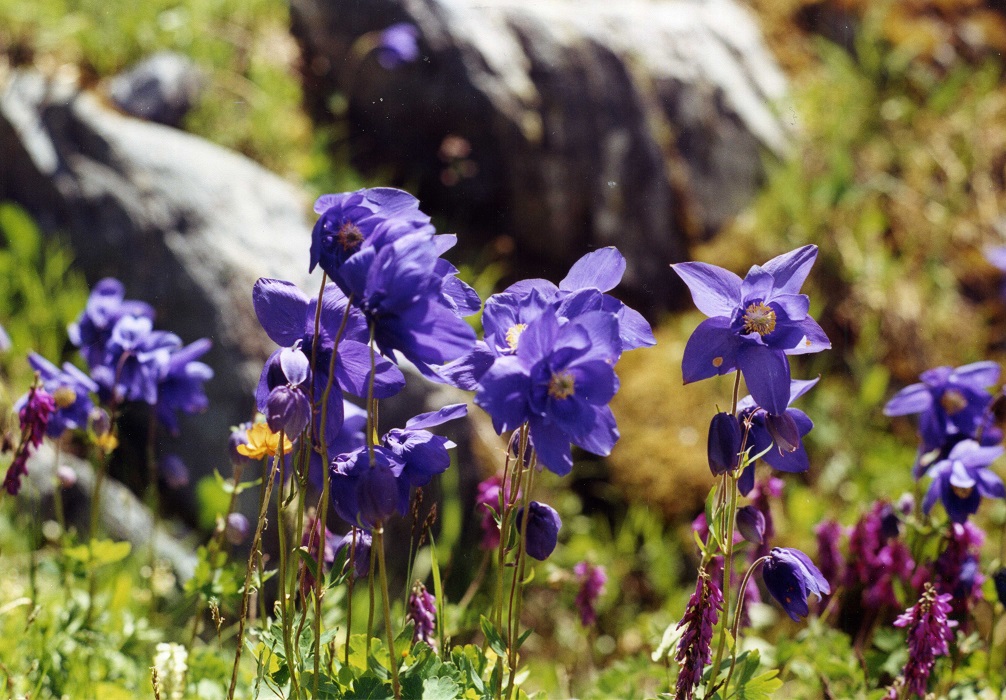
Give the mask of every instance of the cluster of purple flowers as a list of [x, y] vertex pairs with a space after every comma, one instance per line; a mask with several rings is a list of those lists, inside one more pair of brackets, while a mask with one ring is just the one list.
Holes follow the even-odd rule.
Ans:
[[606, 569], [600, 565], [593, 565], [586, 561], [582, 561], [574, 566], [573, 572], [580, 584], [575, 600], [582, 626], [588, 627], [594, 624], [597, 619], [596, 605], [598, 598], [602, 595], [607, 579]]
[[941, 366], [922, 373], [920, 382], [907, 386], [896, 394], [885, 406], [884, 413], [889, 416], [918, 414], [920, 444], [913, 474], [917, 480], [926, 475], [932, 479], [922, 504], [924, 512], [929, 513], [938, 499], [949, 517], [955, 523], [963, 523], [978, 510], [982, 498], [1006, 498], [1006, 489], [1001, 478], [988, 467], [1005, 451], [1001, 445], [1003, 434], [995, 422], [992, 409], [995, 398], [986, 388], [998, 384], [1001, 368], [994, 362], [977, 362], [957, 368]]
[[406, 621], [412, 621], [415, 625], [413, 632], [413, 642], [421, 641], [431, 646], [436, 646], [434, 635], [436, 623], [436, 599], [421, 582], [416, 581], [408, 599], [406, 615]]
[[4, 481], [4, 488], [10, 495], [17, 495], [20, 490], [23, 477], [27, 475], [27, 461], [31, 454], [41, 443], [56, 410], [56, 401], [46, 390], [36, 386], [31, 388], [22, 402], [18, 412], [21, 435], [20, 443], [15, 450], [13, 460], [7, 471]]
[[907, 688], [908, 693], [921, 697], [926, 696], [928, 680], [936, 659], [949, 653], [949, 644], [953, 637], [953, 628], [957, 625], [956, 621], [947, 618], [951, 610], [952, 593], [938, 594], [935, 588], [927, 583], [917, 604], [909, 608], [894, 621], [895, 626], [908, 628], [908, 640], [909, 658], [900, 677], [886, 697], [891, 698], [904, 697], [898, 693], [899, 686]]
[[[81, 314], [68, 328], [69, 337], [87, 364], [88, 373], [67, 362], [60, 368], [38, 354], [29, 353], [28, 360], [41, 385], [19, 399], [15, 407], [36, 427], [42, 425], [46, 436], [56, 439], [69, 431], [90, 429], [99, 438], [108, 434], [111, 427], [109, 412], [114, 413], [125, 402], [142, 402], [151, 406], [161, 425], [175, 435], [179, 430], [178, 413], [197, 413], [206, 409], [208, 402], [202, 385], [214, 375], [212, 369], [199, 360], [212, 346], [206, 338], [185, 346], [175, 334], [153, 329], [154, 310], [144, 302], [126, 299], [124, 287], [117, 279], [104, 278], [95, 285]], [[19, 451], [4, 483], [10, 493], [16, 493], [25, 469], [26, 452]], [[44, 413], [46, 421], [37, 419]]]
[[719, 619], [723, 605], [723, 596], [719, 586], [708, 573], [700, 570], [697, 579], [696, 589], [690, 597], [683, 617], [677, 627], [684, 630], [677, 647], [675, 658], [681, 669], [677, 681], [675, 697], [684, 700], [691, 700], [695, 689], [700, 683], [705, 665], [711, 660], [711, 643], [714, 629]]

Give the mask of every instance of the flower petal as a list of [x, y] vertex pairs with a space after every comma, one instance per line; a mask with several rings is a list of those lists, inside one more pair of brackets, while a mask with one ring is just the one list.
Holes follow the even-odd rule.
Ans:
[[818, 254], [818, 247], [814, 245], [807, 245], [788, 253], [775, 257], [763, 265], [764, 269], [768, 270], [774, 278], [775, 288], [778, 292], [797, 294], [810, 272]]
[[787, 355], [795, 355], [816, 353], [831, 348], [831, 343], [824, 331], [814, 319], [808, 316], [802, 320], [793, 323], [791, 328], [800, 332], [793, 334], [793, 344], [784, 350]]
[[[342, 340], [339, 345], [336, 363], [336, 378], [341, 389], [361, 398], [368, 396], [371, 370], [371, 348], [365, 344], [349, 340]], [[396, 394], [404, 387], [405, 379], [400, 369], [393, 363], [375, 352], [374, 365], [374, 398], [387, 398]]]
[[532, 416], [529, 422], [530, 426], [530, 435], [539, 461], [548, 469], [559, 476], [564, 476], [572, 470], [572, 461], [569, 437], [553, 422], [537, 416]]
[[290, 282], [266, 278], [260, 278], [253, 287], [252, 298], [256, 314], [261, 325], [271, 340], [282, 347], [289, 347], [304, 336], [306, 313], [309, 303], [308, 297]]
[[731, 317], [735, 310], [741, 304], [741, 278], [728, 270], [701, 262], [687, 262], [670, 265], [689, 288], [696, 307], [708, 317]]
[[737, 353], [737, 363], [743, 375], [752, 396], [758, 405], [773, 414], [782, 414], [786, 409], [789, 401], [790, 385], [790, 370], [788, 361], [784, 353], [757, 344], [743, 344]]
[[928, 410], [932, 405], [933, 399], [928, 387], [922, 383], [916, 383], [905, 387], [889, 400], [883, 410], [885, 416], [898, 416], [921, 413]]
[[956, 382], [967, 383], [979, 388], [986, 388], [995, 385], [999, 380], [1001, 369], [998, 363], [990, 361], [982, 361], [959, 367], [953, 371], [953, 377]]
[[417, 415], [407, 421], [406, 428], [413, 430], [425, 429], [437, 426], [452, 420], [464, 417], [466, 416], [468, 407], [466, 403], [459, 403], [445, 406], [435, 411]]
[[738, 336], [730, 330], [730, 319], [720, 316], [707, 319], [698, 325], [687, 341], [682, 360], [682, 373], [685, 384], [734, 371], [737, 365], [737, 353], [741, 342]]
[[559, 290], [572, 291], [583, 289], [595, 289], [606, 292], [618, 285], [624, 273], [626, 265], [625, 258], [614, 246], [602, 248], [586, 254], [573, 264], [567, 275], [559, 284]]
[[521, 362], [515, 357], [503, 357], [498, 359], [482, 378], [480, 388], [474, 399], [476, 404], [483, 408], [492, 418], [494, 427], [498, 434], [518, 427], [528, 418], [527, 399], [529, 392], [530, 379]]

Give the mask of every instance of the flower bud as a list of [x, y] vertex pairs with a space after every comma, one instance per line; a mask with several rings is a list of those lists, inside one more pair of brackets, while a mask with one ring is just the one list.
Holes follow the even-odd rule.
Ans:
[[285, 385], [272, 389], [267, 400], [265, 412], [268, 426], [275, 433], [282, 431], [292, 440], [306, 428], [310, 420], [311, 412], [310, 402], [301, 390]]
[[788, 411], [778, 415], [766, 414], [765, 421], [766, 427], [780, 453], [788, 453], [796, 451], [800, 446], [800, 432], [795, 420]]
[[750, 504], [738, 509], [736, 517], [736, 522], [738, 530], [747, 541], [760, 546], [764, 541], [766, 523], [764, 515], [760, 510]]
[[[533, 501], [529, 505], [529, 509], [527, 521], [526, 546], [527, 554], [540, 561], [545, 561], [556, 547], [558, 534], [561, 524], [561, 520], [557, 512], [548, 505]], [[520, 508], [516, 514], [518, 531], [522, 531], [524, 519], [524, 509]]]
[[189, 484], [189, 472], [187, 467], [180, 457], [175, 454], [170, 454], [162, 457], [159, 467], [160, 474], [168, 487], [173, 490], [183, 488]]
[[250, 524], [246, 516], [240, 513], [232, 512], [226, 517], [225, 532], [225, 536], [228, 542], [236, 546], [243, 544], [247, 539], [250, 532]]
[[741, 426], [737, 417], [729, 413], [721, 412], [714, 415], [710, 425], [708, 437], [708, 459], [710, 470], [715, 477], [736, 469], [739, 462], [739, 454], [743, 439]]

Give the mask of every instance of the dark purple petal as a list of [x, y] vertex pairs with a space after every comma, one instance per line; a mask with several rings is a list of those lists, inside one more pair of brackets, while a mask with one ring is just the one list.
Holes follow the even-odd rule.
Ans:
[[969, 384], [977, 388], [986, 388], [995, 385], [999, 380], [1001, 369], [998, 363], [990, 361], [983, 361], [970, 364], [956, 368], [953, 373], [957, 382]]
[[498, 359], [481, 379], [481, 386], [475, 397], [475, 403], [489, 414], [498, 433], [516, 429], [528, 419], [527, 399], [530, 389], [530, 378], [521, 362], [516, 357], [504, 357]]
[[462, 403], [445, 406], [436, 411], [420, 414], [415, 416], [407, 421], [406, 428], [416, 430], [429, 428], [441, 425], [449, 421], [467, 416], [467, 404]]
[[928, 410], [933, 405], [933, 397], [928, 387], [922, 383], [917, 383], [905, 387], [887, 402], [883, 411], [885, 416], [899, 416], [920, 413]]
[[736, 369], [738, 349], [741, 343], [739, 337], [730, 330], [730, 319], [722, 317], [708, 319], [699, 324], [687, 341], [682, 362], [682, 371], [684, 384], [728, 373]]
[[731, 317], [741, 301], [741, 278], [735, 274], [722, 268], [699, 262], [686, 262], [672, 265], [672, 268], [686, 284], [691, 292], [694, 303], [701, 312], [710, 317]]
[[790, 391], [790, 370], [788, 361], [782, 352], [754, 344], [743, 344], [737, 354], [737, 363], [743, 375], [749, 390], [756, 403], [771, 414], [782, 414], [788, 406]]
[[989, 469], [978, 469], [975, 474], [978, 489], [982, 496], [988, 498], [1006, 498], [1006, 487], [1000, 477]]
[[746, 541], [759, 545], [763, 544], [766, 523], [764, 514], [758, 509], [752, 505], [747, 505], [738, 509], [736, 516], [736, 522], [738, 530]]
[[462, 390], [475, 391], [479, 388], [479, 381], [492, 365], [496, 358], [496, 354], [490, 350], [484, 342], [477, 340], [475, 345], [471, 351], [458, 359], [439, 367], [436, 371], [445, 382]]
[[254, 308], [259, 321], [271, 340], [282, 347], [290, 347], [298, 340], [303, 339], [305, 328], [305, 318], [309, 303], [307, 296], [291, 283], [275, 279], [261, 278], [255, 283], [252, 294]]
[[[561, 527], [561, 520], [556, 510], [546, 504], [535, 501], [531, 501], [528, 507], [527, 530], [525, 538], [527, 555], [543, 562], [554, 550], [557, 544], [558, 533]], [[518, 531], [522, 531], [524, 520], [524, 509], [520, 508], [517, 513], [516, 520]]]
[[624, 273], [626, 265], [624, 256], [614, 247], [607, 247], [586, 254], [573, 264], [567, 275], [559, 284], [559, 290], [572, 291], [591, 288], [606, 292], [618, 285]]
[[572, 470], [572, 461], [569, 436], [555, 423], [547, 419], [536, 416], [532, 416], [529, 420], [531, 439], [536, 451], [539, 462], [551, 471], [559, 476], [564, 476]]
[[765, 416], [765, 425], [777, 448], [783, 452], [793, 452], [801, 445], [799, 429], [794, 418], [788, 410], [779, 415], [769, 414]]
[[[354, 395], [363, 398], [368, 397], [371, 371], [371, 348], [367, 345], [355, 341], [345, 340], [340, 342], [336, 364], [336, 375], [340, 388]], [[374, 364], [375, 368], [374, 381], [374, 398], [387, 398], [395, 395], [404, 387], [405, 381], [404, 376], [399, 368], [375, 351]]]
[[818, 249], [817, 245], [807, 245], [792, 251], [778, 256], [765, 263], [764, 268], [772, 274], [777, 292], [794, 294], [798, 293], [817, 257]]

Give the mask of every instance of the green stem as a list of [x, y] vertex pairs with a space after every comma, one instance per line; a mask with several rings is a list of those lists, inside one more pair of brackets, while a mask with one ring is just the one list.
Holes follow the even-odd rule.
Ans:
[[509, 699], [512, 695], [514, 688], [518, 654], [517, 642], [520, 631], [520, 612], [522, 607], [523, 591], [527, 560], [526, 545], [526, 536], [529, 517], [530, 494], [532, 490], [535, 471], [532, 457], [532, 463], [526, 468], [527, 476], [524, 495], [522, 499], [523, 513], [521, 528], [521, 535], [518, 546], [517, 560], [515, 561], [513, 584], [511, 591], [509, 617], [510, 628], [508, 641], [509, 663], [509, 676], [506, 694]]
[[398, 674], [398, 660], [395, 649], [390, 610], [390, 602], [387, 575], [387, 568], [384, 548], [383, 529], [383, 523], [378, 523], [374, 530], [374, 537], [378, 554], [379, 572], [382, 596], [383, 609], [390, 661], [389, 665], [392, 674], [393, 690], [396, 700], [401, 700], [401, 691]]
[[[751, 564], [742, 579], [738, 595], [738, 602], [734, 617], [734, 621], [732, 627], [732, 632], [735, 648], [737, 645], [737, 641], [739, 637], [739, 632], [740, 622], [743, 610], [742, 600], [748, 583], [756, 568], [769, 559], [769, 556], [763, 556]], [[731, 658], [731, 663], [723, 687], [725, 696], [736, 665], [737, 656], [735, 652]], [[728, 614], [724, 609], [724, 617]]]

